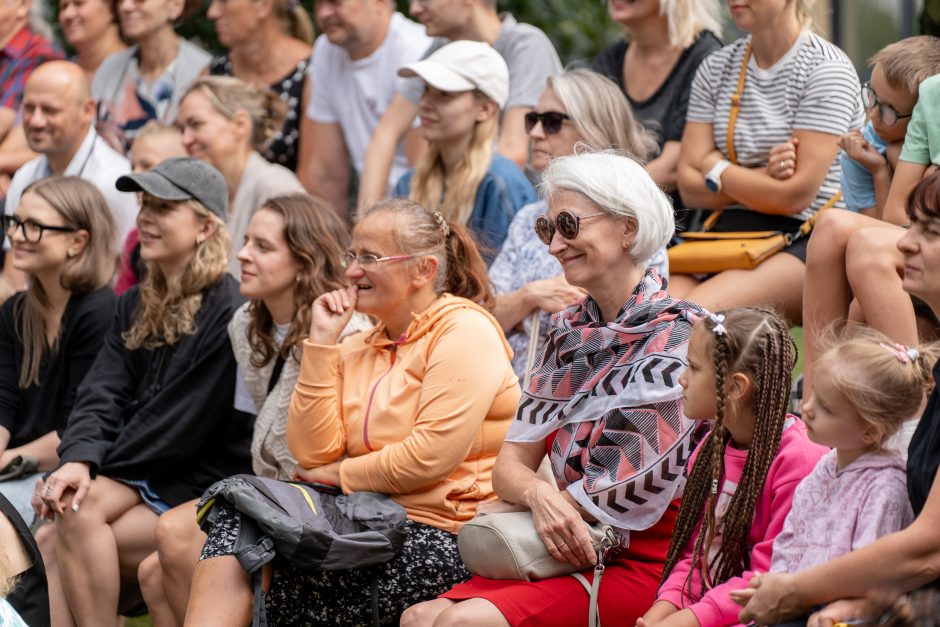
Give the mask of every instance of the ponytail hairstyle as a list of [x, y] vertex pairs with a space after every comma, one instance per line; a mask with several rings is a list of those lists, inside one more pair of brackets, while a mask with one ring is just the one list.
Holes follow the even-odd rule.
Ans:
[[[61, 215], [67, 227], [86, 231], [89, 236], [86, 246], [77, 256], [63, 260], [59, 275], [60, 286], [74, 294], [88, 293], [108, 285], [111, 281], [117, 268], [117, 257], [111, 247], [116, 234], [112, 214], [102, 193], [92, 184], [76, 176], [52, 176], [30, 184], [22, 194], [36, 194]], [[53, 324], [51, 304], [40, 281], [33, 280], [14, 310], [14, 319], [19, 322], [17, 332], [23, 343], [23, 360], [18, 382], [19, 389], [25, 389], [39, 382], [39, 370], [46, 352], [56, 352], [58, 345], [58, 336], [50, 346], [47, 342], [47, 329]]]
[[881, 436], [879, 441], [871, 446], [873, 451], [882, 448], [886, 441], [899, 430], [903, 422], [914, 417], [933, 381], [932, 370], [940, 354], [940, 344], [935, 343], [912, 347], [900, 345], [874, 329], [860, 325], [849, 325], [840, 334], [830, 333], [824, 343], [829, 346], [816, 361], [814, 371], [817, 375], [825, 371], [830, 383], [862, 419], [876, 428]]
[[471, 233], [466, 227], [447, 221], [440, 212], [432, 212], [410, 199], [396, 198], [382, 201], [367, 210], [360, 220], [373, 215], [392, 214], [398, 216], [395, 240], [403, 253], [414, 255], [432, 255], [438, 260], [438, 267], [434, 288], [437, 295], [446, 292], [475, 302], [491, 311], [495, 302], [490, 285], [487, 268]]
[[796, 6], [796, 14], [799, 21], [804, 28], [810, 27], [812, 24], [812, 10], [815, 0], [795, 0]]
[[301, 266], [293, 289], [295, 307], [294, 316], [287, 334], [279, 348], [274, 339], [274, 323], [271, 313], [262, 300], [252, 300], [249, 309], [251, 320], [247, 333], [252, 352], [251, 363], [255, 368], [261, 368], [277, 355], [286, 360], [291, 354], [299, 361], [299, 348], [309, 333], [312, 303], [320, 294], [342, 288], [345, 283], [341, 258], [349, 243], [348, 231], [336, 212], [319, 199], [303, 193], [297, 193], [269, 198], [258, 211], [269, 211], [280, 215], [284, 222], [283, 237], [294, 259]]
[[[497, 135], [499, 116], [498, 110], [486, 120], [476, 123], [471, 133], [471, 140], [460, 162], [451, 173], [445, 172], [441, 148], [436, 142], [431, 142], [414, 169], [409, 188], [409, 198], [432, 212], [440, 212], [449, 223], [465, 225], [471, 216], [479, 187], [490, 167]], [[473, 92], [478, 101], [486, 101], [490, 99], [478, 90]]]
[[[662, 577], [663, 583], [681, 556], [699, 521], [705, 516], [693, 547], [692, 565], [683, 590], [693, 598], [692, 577], [697, 568], [702, 575], [702, 592], [739, 574], [750, 567], [748, 538], [757, 499], [763, 488], [767, 473], [778, 451], [790, 395], [791, 373], [796, 357], [796, 348], [786, 323], [773, 311], [756, 307], [728, 309], [717, 332], [718, 319], [710, 317], [701, 320], [695, 328], [710, 335], [714, 359], [717, 408], [715, 424], [701, 446], [688, 478]], [[724, 470], [724, 452], [732, 436], [724, 424], [729, 403], [726, 399], [726, 387], [735, 373], [743, 373], [752, 383], [749, 398], [744, 400], [749, 406], [731, 408], [737, 413], [752, 412], [754, 416], [753, 436], [738, 486], [722, 519], [716, 520], [718, 490]], [[708, 560], [719, 524], [721, 531], [721, 544], [712, 560]]]
[[251, 125], [251, 146], [255, 151], [263, 152], [282, 126], [287, 113], [288, 106], [271, 89], [251, 85], [237, 78], [229, 76], [203, 76], [195, 80], [185, 92], [183, 99], [195, 92], [203, 94], [220, 114], [229, 119], [234, 118], [238, 112], [243, 111], [248, 115]]
[[166, 277], [157, 263], [145, 262], [144, 280], [139, 285], [139, 303], [130, 328], [121, 335], [128, 350], [144, 349], [151, 350], [164, 346], [174, 345], [185, 336], [196, 332], [195, 318], [200, 309], [204, 290], [218, 281], [225, 274], [231, 252], [231, 238], [224, 222], [196, 199], [178, 201], [178, 204], [189, 204], [198, 216], [215, 223], [214, 233], [195, 247], [195, 254], [180, 276]]
[[315, 38], [314, 27], [309, 15], [298, 0], [274, 0], [273, 7], [273, 13], [280, 23], [284, 33], [309, 45], [313, 44]]

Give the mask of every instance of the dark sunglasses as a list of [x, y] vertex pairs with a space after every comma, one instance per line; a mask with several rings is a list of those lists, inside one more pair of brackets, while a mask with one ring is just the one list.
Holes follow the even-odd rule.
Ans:
[[879, 102], [876, 94], [869, 81], [862, 86], [861, 94], [864, 107], [868, 111], [875, 107], [878, 107], [879, 116], [886, 125], [891, 126], [898, 122], [899, 120], [912, 117], [912, 114], [902, 115], [898, 113], [896, 109], [889, 105]]
[[537, 112], [531, 111], [526, 114], [524, 119], [526, 132], [529, 133], [533, 130], [537, 123], [541, 123], [543, 131], [546, 135], [556, 134], [560, 131], [564, 121], [572, 119], [567, 114], [555, 111]]
[[554, 223], [546, 216], [539, 216], [535, 222], [535, 230], [538, 237], [545, 245], [550, 245], [556, 230], [564, 238], [568, 240], [574, 240], [578, 235], [581, 221], [607, 215], [605, 212], [597, 213], [584, 216], [578, 216], [564, 209], [558, 213], [555, 219]]

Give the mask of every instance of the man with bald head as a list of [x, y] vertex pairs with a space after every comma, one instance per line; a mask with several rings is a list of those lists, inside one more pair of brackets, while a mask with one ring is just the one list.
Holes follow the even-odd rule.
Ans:
[[[107, 201], [117, 226], [113, 250], [120, 252], [127, 235], [134, 226], [139, 208], [134, 194], [118, 192], [115, 186], [116, 178], [131, 172], [129, 161], [99, 138], [94, 128], [95, 108], [86, 76], [78, 65], [64, 61], [52, 61], [41, 65], [32, 73], [25, 86], [22, 107], [23, 128], [30, 148], [40, 155], [16, 171], [6, 198], [5, 213], [13, 214], [18, 206], [23, 190], [33, 182], [54, 175], [76, 175], [97, 186]], [[14, 289], [25, 288], [23, 279], [10, 263], [4, 263], [4, 276]]]

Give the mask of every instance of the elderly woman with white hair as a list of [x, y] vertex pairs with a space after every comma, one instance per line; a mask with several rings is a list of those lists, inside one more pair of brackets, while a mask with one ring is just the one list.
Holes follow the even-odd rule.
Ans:
[[[552, 556], [584, 571], [589, 580], [597, 559], [584, 521], [612, 524], [626, 547], [607, 563], [599, 596], [599, 613], [632, 625], [654, 599], [678, 509], [672, 504], [680, 491], [682, 470], [691, 451], [694, 423], [683, 416], [678, 373], [684, 368], [692, 325], [704, 313], [695, 305], [669, 297], [657, 272], [647, 269], [647, 259], [668, 241], [675, 227], [671, 204], [643, 167], [634, 160], [608, 151], [558, 157], [544, 171], [542, 185], [549, 212], [536, 220], [536, 233], [561, 264], [568, 282], [587, 291], [585, 300], [557, 314], [495, 465], [492, 481], [497, 495], [506, 503], [532, 512], [536, 532]], [[573, 576], [536, 581], [494, 580], [476, 576], [433, 601], [414, 606], [402, 617], [402, 624], [518, 625], [523, 624], [558, 625], [584, 624], [589, 612], [589, 596]], [[555, 482], [545, 482], [535, 471], [548, 451]]]

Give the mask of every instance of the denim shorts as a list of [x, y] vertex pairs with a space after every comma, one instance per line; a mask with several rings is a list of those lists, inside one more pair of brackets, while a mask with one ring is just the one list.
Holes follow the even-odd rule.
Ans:
[[167, 503], [153, 490], [148, 481], [144, 480], [138, 480], [116, 479], [118, 481], [137, 490], [144, 504], [146, 505], [159, 516], [173, 507]]

